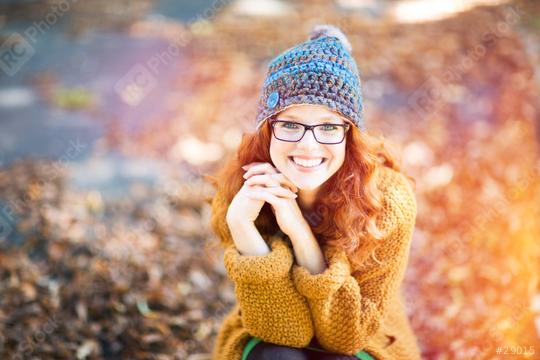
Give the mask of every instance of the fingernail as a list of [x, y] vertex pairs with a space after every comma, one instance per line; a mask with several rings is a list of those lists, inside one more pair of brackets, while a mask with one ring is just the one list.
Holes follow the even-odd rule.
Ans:
[[243, 167], [242, 165], [242, 169], [246, 170], [247, 166], [248, 165], [244, 165]]

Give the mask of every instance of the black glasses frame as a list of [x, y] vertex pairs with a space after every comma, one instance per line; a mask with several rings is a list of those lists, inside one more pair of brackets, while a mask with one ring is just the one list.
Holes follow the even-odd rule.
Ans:
[[[305, 135], [308, 130], [311, 130], [314, 137], [317, 142], [321, 144], [327, 145], [334, 144], [338, 144], [343, 142], [349, 129], [350, 129], [350, 124], [347, 123], [343, 124], [324, 123], [320, 124], [313, 125], [309, 125], [301, 123], [294, 121], [273, 119], [269, 122], [272, 129], [272, 132], [275, 138], [281, 141], [292, 142], [299, 142]], [[286, 123], [292, 123], [303, 126], [304, 130], [303, 134], [299, 139], [295, 141], [291, 140], [285, 140], [280, 138], [276, 135], [274, 125], [279, 122]], [[318, 140], [316, 135], [314, 131], [315, 128], [321, 126], [326, 126], [329, 125], [344, 127], [345, 129], [342, 139], [338, 142], [322, 142]]]

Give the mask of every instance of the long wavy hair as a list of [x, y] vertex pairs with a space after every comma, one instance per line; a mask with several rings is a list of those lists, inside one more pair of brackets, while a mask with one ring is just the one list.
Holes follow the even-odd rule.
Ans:
[[[318, 195], [309, 213], [302, 211], [320, 246], [324, 244], [345, 250], [353, 267], [360, 268], [369, 258], [380, 264], [375, 255], [377, 244], [386, 234], [377, 227], [377, 219], [382, 209], [382, 194], [377, 185], [377, 173], [381, 167], [389, 167], [396, 171], [401, 172], [396, 157], [384, 137], [372, 135], [368, 132], [360, 132], [356, 126], [352, 126], [346, 135], [346, 144], [345, 159], [341, 167], [317, 191]], [[231, 241], [226, 221], [228, 206], [245, 181], [243, 177], [244, 171], [241, 166], [253, 162], [268, 162], [273, 165], [269, 152], [272, 133], [269, 119], [255, 133], [244, 133], [236, 154], [230, 157], [215, 176], [206, 176], [216, 190], [214, 198], [208, 201], [213, 203], [211, 219], [211, 227], [218, 236], [218, 241], [222, 247], [228, 245]], [[275, 234], [280, 231], [270, 204], [264, 203], [255, 224], [262, 236]], [[404, 175], [413, 182], [414, 178]]]

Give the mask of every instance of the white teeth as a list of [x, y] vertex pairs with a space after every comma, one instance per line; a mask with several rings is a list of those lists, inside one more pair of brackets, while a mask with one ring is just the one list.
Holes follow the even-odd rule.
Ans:
[[293, 158], [293, 159], [295, 163], [304, 167], [314, 167], [320, 165], [323, 161], [325, 159], [321, 158], [317, 159], [313, 159], [307, 160], [294, 157]]

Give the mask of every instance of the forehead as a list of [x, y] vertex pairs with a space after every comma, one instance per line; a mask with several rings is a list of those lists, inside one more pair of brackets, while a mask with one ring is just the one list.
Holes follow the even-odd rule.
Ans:
[[313, 105], [309, 104], [305, 105], [301, 105], [293, 106], [282, 111], [275, 116], [279, 119], [290, 120], [297, 120], [307, 124], [324, 122], [343, 123], [344, 121], [343, 117], [339, 114], [321, 105]]

